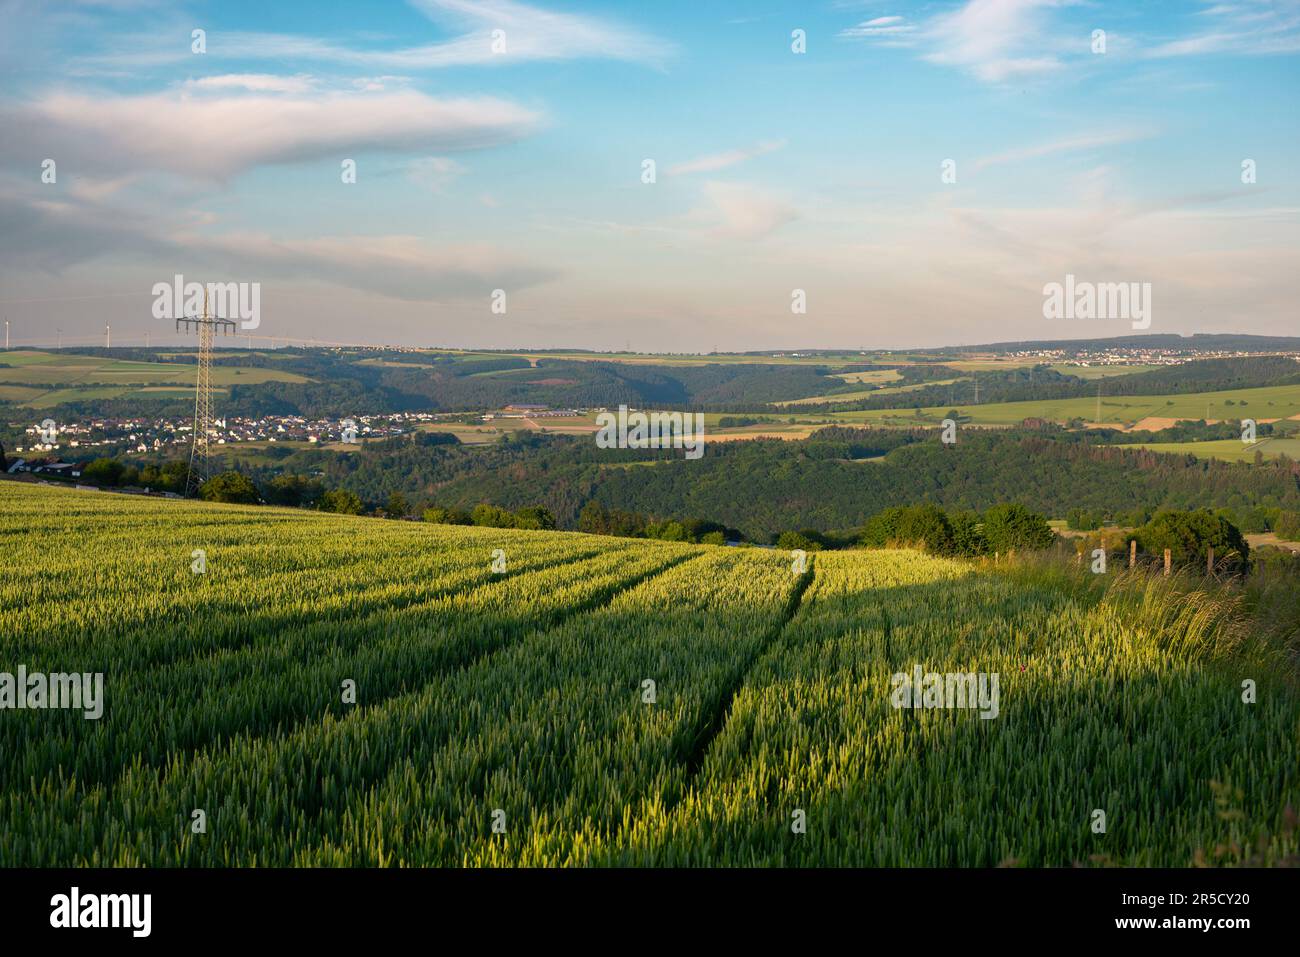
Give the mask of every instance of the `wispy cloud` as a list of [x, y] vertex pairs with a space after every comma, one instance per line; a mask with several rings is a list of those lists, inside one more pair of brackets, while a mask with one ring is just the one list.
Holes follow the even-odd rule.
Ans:
[[709, 208], [694, 211], [692, 215], [709, 223], [708, 233], [718, 238], [748, 240], [760, 239], [798, 218], [799, 212], [793, 205], [753, 185], [711, 181], [704, 184], [704, 193], [709, 203]]
[[669, 167], [665, 173], [672, 176], [703, 172], [713, 172], [739, 164], [753, 158], [780, 150], [787, 145], [786, 139], [777, 141], [763, 141], [751, 147], [702, 156]]
[[[599, 17], [551, 11], [512, 0], [411, 0], [413, 5], [435, 23], [464, 32], [444, 41], [391, 48], [364, 48], [310, 36], [246, 31], [208, 31], [206, 56], [215, 61], [327, 62], [373, 70], [410, 72], [459, 66], [584, 59], [612, 59], [659, 65], [675, 54], [676, 46], [650, 34]], [[155, 66], [193, 59], [187, 47], [161, 43], [154, 37], [118, 37], [116, 49], [80, 58], [81, 64], [99, 68]]]
[[969, 0], [956, 9], [935, 15], [915, 24], [898, 15], [876, 17], [841, 32], [839, 36], [889, 46], [915, 46], [924, 50], [922, 57], [927, 61], [964, 70], [984, 81], [996, 83], [1054, 71], [1062, 65], [1045, 33], [1044, 10], [1070, 4], [1071, 0]]
[[1212, 22], [1210, 27], [1186, 37], [1154, 44], [1146, 52], [1147, 57], [1160, 58], [1225, 53], [1264, 55], [1300, 53], [1300, 3], [1295, 0], [1240, 0], [1234, 3], [1215, 3], [1200, 11], [1201, 16]]
[[173, 274], [175, 262], [193, 263], [193, 270], [246, 276], [255, 281], [306, 279], [407, 300], [445, 300], [486, 295], [494, 288], [523, 288], [558, 277], [556, 269], [486, 243], [435, 243], [413, 236], [324, 237], [309, 239], [280, 239], [261, 232], [213, 233], [202, 215], [189, 214], [179, 224], [122, 206], [108, 206], [69, 198], [53, 201], [28, 199], [16, 190], [0, 184], [0, 257], [11, 266], [57, 274], [74, 265], [102, 259], [147, 267], [155, 263], [159, 277]]
[[315, 81], [309, 75], [283, 76], [268, 74], [223, 74], [188, 80], [185, 84], [187, 88], [198, 91], [239, 89], [257, 92], [282, 93], [306, 93], [314, 87]]
[[1053, 155], [1091, 150], [1149, 138], [1155, 135], [1155, 130], [1124, 129], [1091, 133], [1068, 137], [1010, 150], [977, 159], [974, 166], [979, 169]]
[[223, 179], [258, 165], [350, 157], [362, 152], [441, 152], [483, 148], [515, 140], [537, 129], [541, 117], [529, 109], [492, 97], [440, 99], [414, 91], [370, 93], [329, 92], [317, 95], [194, 95], [175, 91], [142, 96], [94, 96], [66, 93], [49, 94], [29, 104], [0, 106], [0, 122], [10, 133], [0, 145], [0, 159], [21, 161], [24, 157], [20, 143], [39, 140], [48, 154], [91, 175], [110, 176], [159, 169], [190, 178]]
[[838, 35], [843, 38], [854, 39], [869, 39], [882, 41], [881, 45], [903, 46], [912, 44], [917, 29], [916, 25], [906, 22], [904, 17], [895, 15], [874, 18], [842, 30]]

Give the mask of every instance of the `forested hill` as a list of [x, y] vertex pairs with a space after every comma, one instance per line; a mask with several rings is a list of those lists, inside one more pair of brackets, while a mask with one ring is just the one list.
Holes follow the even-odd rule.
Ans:
[[[1194, 351], [1293, 352], [1300, 351], [1300, 337], [1252, 335], [1248, 334], [1197, 333], [1190, 336], [1171, 334], [1134, 335], [1095, 339], [1014, 341], [965, 346], [970, 351], [1005, 353], [1054, 349], [1064, 351], [1067, 355], [1121, 348], [1178, 351]], [[949, 349], [926, 349], [917, 352], [945, 354]]]
[[[1094, 396], [1100, 391], [1107, 396], [1166, 395], [1295, 384], [1300, 382], [1300, 363], [1288, 356], [1253, 356], [1200, 360], [1090, 381], [1045, 367], [1021, 368], [978, 373], [980, 396], [983, 402], [999, 402], [1053, 400]], [[837, 402], [833, 395], [825, 397], [824, 402], [804, 405], [802, 409], [855, 410], [874, 410], [905, 407], [916, 408], [969, 403], [973, 392], [973, 381], [917, 387], [904, 395], [892, 394], [869, 396], [846, 402]]]
[[887, 506], [924, 502], [981, 510], [1001, 502], [1019, 502], [1045, 514], [1058, 517], [1080, 508], [1116, 516], [1162, 508], [1273, 506], [1300, 511], [1300, 466], [1286, 459], [1253, 467], [1047, 438], [1030, 433], [965, 433], [956, 447], [941, 445], [935, 431], [828, 429], [805, 441], [759, 440], [710, 444], [704, 457], [688, 462], [680, 453], [598, 450], [590, 440], [533, 435], [482, 449], [399, 440], [371, 445], [345, 457], [326, 451], [293, 453], [265, 472], [319, 472], [326, 486], [348, 488], [372, 503], [398, 490], [416, 502], [469, 508], [482, 501], [514, 509], [529, 505], [547, 506], [564, 527], [572, 527], [587, 501], [662, 518], [701, 517], [728, 524], [758, 541], [793, 528], [848, 529]]

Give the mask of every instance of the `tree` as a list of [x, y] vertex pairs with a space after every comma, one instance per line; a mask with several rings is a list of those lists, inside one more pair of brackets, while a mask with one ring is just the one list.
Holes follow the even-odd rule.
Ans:
[[410, 506], [406, 498], [399, 492], [393, 492], [389, 497], [386, 503], [384, 510], [388, 518], [393, 519], [401, 519], [406, 517], [411, 511]]
[[164, 464], [160, 474], [160, 486], [169, 491], [184, 492], [188, 485], [190, 473], [190, 467], [187, 460], [173, 460]]
[[354, 493], [345, 489], [331, 489], [322, 495], [320, 501], [320, 509], [323, 511], [341, 514], [359, 515], [363, 509], [363, 504], [358, 496]]
[[513, 514], [503, 508], [485, 503], [481, 503], [474, 508], [471, 514], [474, 526], [501, 528], [515, 528], [515, 518]]
[[861, 540], [863, 544], [873, 547], [884, 547], [892, 545], [916, 545], [938, 554], [952, 553], [954, 546], [954, 541], [951, 523], [943, 510], [931, 504], [887, 508], [870, 519], [864, 528]]
[[956, 554], [973, 557], [987, 554], [989, 550], [988, 540], [985, 536], [981, 517], [976, 512], [960, 512], [950, 516], [953, 540], [953, 550]]
[[797, 550], [812, 551], [822, 550], [822, 545], [817, 541], [800, 532], [786, 531], [779, 536], [775, 544], [778, 549], [789, 551]]
[[1142, 551], [1162, 557], [1165, 549], [1170, 549], [1172, 561], [1177, 564], [1204, 567], [1209, 548], [1214, 548], [1216, 565], [1226, 566], [1230, 572], [1245, 571], [1249, 561], [1249, 546], [1238, 528], [1223, 516], [1204, 509], [1192, 511], [1162, 511], [1148, 523], [1135, 531], [1134, 535]]
[[1050, 547], [1055, 542], [1055, 534], [1042, 515], [1033, 512], [1019, 503], [1001, 503], [990, 508], [983, 514], [983, 532], [990, 549], [1001, 552], [1017, 549], [1039, 550]]
[[119, 482], [125, 468], [122, 463], [112, 458], [102, 457], [94, 460], [82, 469], [82, 479], [103, 486], [116, 486]]
[[546, 508], [539, 506], [526, 506], [515, 513], [516, 527], [520, 529], [541, 530], [552, 530], [556, 528], [556, 520], [554, 515]]
[[206, 501], [229, 503], [256, 504], [261, 500], [256, 486], [247, 476], [235, 471], [227, 471], [208, 480], [199, 488], [199, 497]]
[[430, 506], [423, 511], [423, 520], [430, 523], [469, 526], [473, 524], [471, 514], [463, 509], [445, 508], [437, 506]]
[[274, 477], [265, 489], [265, 499], [270, 504], [297, 507], [313, 507], [318, 504], [325, 490], [320, 482], [302, 475], [285, 474]]

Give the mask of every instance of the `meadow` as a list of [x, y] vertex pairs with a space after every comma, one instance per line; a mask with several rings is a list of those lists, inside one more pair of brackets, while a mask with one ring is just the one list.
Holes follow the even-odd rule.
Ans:
[[[1069, 866], [1282, 863], [1298, 854], [1293, 809], [1300, 801], [1299, 702], [1292, 662], [1236, 621], [1224, 601], [1159, 582], [1124, 584], [1062, 568], [997, 566], [943, 559], [908, 550], [814, 553], [800, 570], [788, 552], [389, 521], [295, 510], [174, 502], [0, 481], [0, 672], [104, 672], [106, 709], [98, 721], [71, 710], [0, 710], [0, 864], [17, 865], [455, 866], [692, 865]], [[999, 716], [988, 721], [969, 709], [900, 710], [891, 703], [891, 675], [923, 670], [999, 674]], [[1257, 703], [1242, 702], [1242, 680], [1257, 682]]]
[[1115, 426], [1131, 427], [1150, 417], [1155, 428], [1162, 428], [1178, 420], [1232, 420], [1248, 417], [1261, 421], [1290, 418], [1300, 415], [1300, 385], [1278, 386], [1180, 394], [1140, 396], [1105, 396], [1103, 384], [1099, 421], [1097, 397], [991, 403], [977, 405], [957, 403], [950, 406], [895, 410], [872, 410], [832, 413], [829, 417], [844, 424], [853, 423], [890, 426], [913, 426], [919, 421], [938, 422], [953, 408], [975, 425], [1005, 426], [1016, 424], [1027, 418], [1040, 418], [1061, 423], [1076, 419]]
[[[180, 395], [193, 392], [196, 369], [192, 363], [135, 361], [69, 353], [65, 354], [35, 350], [14, 350], [0, 355], [0, 398], [34, 409], [51, 408], [62, 403], [93, 399], [105, 399], [174, 393]], [[212, 371], [213, 386], [258, 385], [270, 382], [307, 382], [307, 377], [283, 370], [216, 365]]]

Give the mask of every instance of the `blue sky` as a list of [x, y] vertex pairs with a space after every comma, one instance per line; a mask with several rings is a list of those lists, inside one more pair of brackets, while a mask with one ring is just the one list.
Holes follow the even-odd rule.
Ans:
[[[1073, 274], [1083, 281], [1152, 283], [1154, 332], [1295, 333], [1300, 197], [1300, 0], [1135, 3], [1004, 0], [608, 4], [454, 0], [354, 3], [0, 0], [0, 308], [18, 343], [97, 342], [111, 321], [116, 345], [176, 339], [150, 312], [155, 281], [260, 282], [261, 337], [383, 344], [615, 348], [673, 351], [815, 347], [893, 347], [1128, 334], [1127, 320], [1044, 320], [1042, 286]], [[807, 314], [790, 312], [792, 290], [806, 291]], [[506, 290], [506, 314], [490, 311], [494, 289]], [[356, 161], [356, 183], [341, 182], [341, 163]], [[56, 181], [41, 182], [44, 159], [56, 161]], [[1256, 182], [1242, 183], [1242, 161], [1255, 161]], [[205, 30], [206, 53], [193, 52], [193, 30]], [[792, 31], [804, 31], [807, 52], [792, 51]], [[655, 183], [643, 183], [643, 161], [655, 161]], [[940, 178], [947, 159], [955, 161], [956, 183]]]

